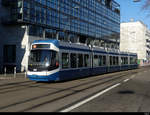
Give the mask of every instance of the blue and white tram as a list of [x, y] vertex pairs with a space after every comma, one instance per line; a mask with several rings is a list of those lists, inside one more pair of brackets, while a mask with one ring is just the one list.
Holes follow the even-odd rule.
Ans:
[[58, 41], [50, 40], [48, 41], [34, 41], [31, 46], [31, 49], [28, 64], [28, 69], [27, 76], [28, 76], [30, 80], [40, 81], [44, 81], [57, 80], [59, 79], [59, 73], [60, 69], [59, 62], [59, 45]]
[[[137, 68], [137, 64], [135, 64], [135, 60], [138, 56], [134, 54], [128, 55], [130, 54], [122, 54], [119, 52], [110, 52], [106, 51], [103, 49], [94, 47], [92, 48], [88, 46], [79, 44], [68, 43], [57, 41], [59, 40], [37, 40], [32, 43], [31, 48], [28, 64], [28, 70], [27, 75], [30, 80], [37, 81], [56, 81], [67, 80], [89, 76], [101, 74], [109, 72], [113, 72], [123, 70], [132, 69]], [[128, 63], [131, 62], [132, 64]]]

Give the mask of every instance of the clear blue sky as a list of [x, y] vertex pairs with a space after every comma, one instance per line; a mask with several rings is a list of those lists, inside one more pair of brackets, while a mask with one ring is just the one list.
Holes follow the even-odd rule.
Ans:
[[[136, 21], [140, 20], [141, 21], [148, 26], [149, 30], [150, 28], [150, 16], [148, 16], [148, 11], [146, 11], [142, 10], [142, 7], [145, 1], [146, 0], [141, 0], [141, 2], [133, 2], [133, 0], [115, 0], [116, 2], [120, 4], [121, 14], [121, 22], [126, 22], [130, 21], [131, 17], [132, 18]], [[150, 11], [149, 9], [149, 13], [150, 15]]]

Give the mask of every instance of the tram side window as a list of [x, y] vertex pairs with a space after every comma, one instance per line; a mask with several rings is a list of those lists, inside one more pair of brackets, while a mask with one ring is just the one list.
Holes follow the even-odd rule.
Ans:
[[121, 64], [124, 65], [128, 64], [128, 57], [121, 57]]
[[130, 57], [130, 64], [132, 64], [132, 59], [134, 58]]
[[103, 64], [105, 67], [106, 63], [106, 56], [103, 56]]
[[137, 60], [136, 57], [130, 57], [130, 64], [137, 64]]
[[99, 56], [99, 66], [102, 66], [103, 65], [102, 56]]
[[98, 55], [94, 55], [93, 66], [95, 67], [99, 66], [99, 60]]
[[110, 56], [110, 65], [113, 65], [113, 58], [114, 57]]
[[117, 57], [113, 56], [113, 65], [116, 65], [116, 58]]
[[90, 67], [90, 64], [89, 55], [85, 54], [84, 57], [84, 66], [86, 67]]
[[78, 54], [78, 67], [83, 67], [83, 54]]
[[134, 64], [137, 64], [137, 57], [134, 57]]
[[123, 57], [121, 57], [121, 65], [123, 65]]
[[70, 58], [71, 68], [77, 68], [77, 58], [76, 54], [72, 53], [71, 52]]
[[52, 51], [51, 58], [51, 64], [49, 69], [55, 69], [59, 67], [59, 60], [58, 62], [59, 58], [58, 53], [54, 51]]
[[119, 57], [116, 57], [116, 65], [119, 65]]
[[69, 54], [67, 53], [62, 53], [62, 68], [64, 69], [69, 68]]
[[124, 59], [126, 58], [122, 57], [121, 58], [121, 65], [124, 65], [125, 64], [125, 60]]
[[125, 57], [125, 64], [128, 64], [128, 57]]

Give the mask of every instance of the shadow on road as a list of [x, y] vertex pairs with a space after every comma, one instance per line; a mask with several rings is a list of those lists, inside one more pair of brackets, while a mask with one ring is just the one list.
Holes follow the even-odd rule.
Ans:
[[129, 90], [123, 90], [125, 91], [120, 91], [117, 93], [122, 94], [134, 94], [136, 92]]

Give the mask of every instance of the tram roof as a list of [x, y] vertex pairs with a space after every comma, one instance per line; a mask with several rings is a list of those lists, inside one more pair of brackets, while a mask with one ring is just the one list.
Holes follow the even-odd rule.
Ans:
[[36, 44], [40, 43], [38, 44], [43, 43], [43, 44], [46, 43], [50, 43], [48, 44], [52, 43], [56, 45], [55, 46], [59, 47], [59, 41], [57, 40], [36, 40], [32, 43], [35, 44]]

